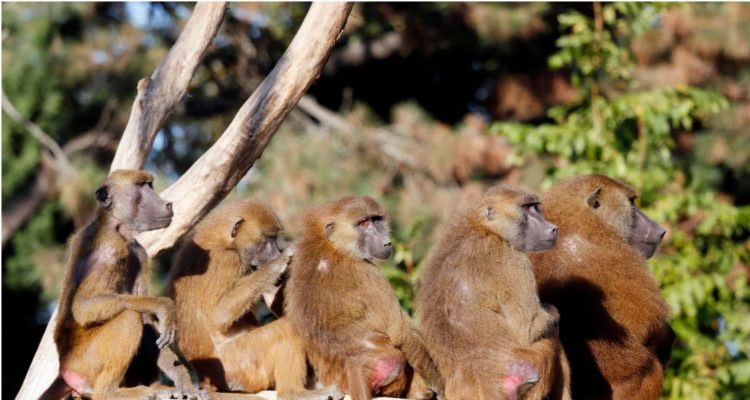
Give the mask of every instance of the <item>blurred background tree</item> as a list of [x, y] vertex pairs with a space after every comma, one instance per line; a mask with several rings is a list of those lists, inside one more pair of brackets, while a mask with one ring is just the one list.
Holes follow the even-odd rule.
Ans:
[[[750, 380], [750, 322], [748, 316], [750, 269], [750, 7], [743, 4], [608, 4], [358, 3], [325, 72], [281, 128], [262, 157], [232, 196], [259, 198], [275, 208], [287, 225], [289, 241], [294, 238], [300, 211], [314, 204], [352, 193], [370, 195], [384, 202], [392, 212], [396, 255], [383, 266], [405, 308], [409, 311], [418, 272], [441, 223], [458, 208], [476, 199], [486, 187], [503, 181], [541, 191], [559, 177], [596, 171], [629, 181], [642, 191], [641, 204], [648, 214], [670, 228], [661, 252], [648, 263], [674, 312], [672, 324], [678, 337], [664, 389], [664, 398], [747, 399]], [[175, 3], [60, 3], [28, 4], [3, 2], [3, 89], [20, 113], [38, 125], [62, 147], [78, 172], [73, 178], [61, 175], [44, 155], [46, 150], [21, 126], [3, 114], [2, 132], [3, 266], [3, 363], [3, 396], [15, 396], [58, 293], [68, 236], [88, 220], [94, 208], [90, 196], [109, 166], [117, 140], [126, 123], [138, 79], [150, 74], [175, 40], [190, 13], [190, 5]], [[233, 3], [187, 95], [158, 136], [147, 167], [158, 174], [157, 185], [167, 186], [204, 152], [283, 52], [304, 16], [305, 4]], [[173, 256], [169, 251], [159, 258], [160, 285]]]

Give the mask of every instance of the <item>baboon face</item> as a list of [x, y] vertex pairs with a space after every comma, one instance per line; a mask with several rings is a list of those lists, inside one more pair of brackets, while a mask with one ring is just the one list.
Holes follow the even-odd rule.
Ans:
[[546, 220], [542, 214], [538, 202], [536, 203], [530, 203], [521, 205], [522, 213], [519, 236], [514, 244], [520, 251], [528, 252], [549, 250], [555, 245], [557, 237], [557, 227]]
[[509, 242], [517, 249], [524, 252], [543, 251], [552, 248], [556, 242], [557, 236], [557, 227], [546, 220], [540, 210], [538, 196], [512, 188], [501, 186], [491, 188], [485, 195], [482, 204], [482, 210], [484, 222], [488, 229]]
[[241, 218], [237, 220], [232, 228], [231, 236], [243, 263], [248, 267], [255, 269], [279, 257], [281, 253], [278, 241], [278, 236], [283, 229], [275, 215], [262, 216], [257, 214], [262, 211], [255, 209], [256, 216], [248, 215], [247, 218]]
[[372, 215], [361, 219], [356, 225], [356, 229], [359, 235], [359, 243], [360, 251], [372, 257], [379, 259], [388, 259], [392, 253], [392, 243], [385, 225], [384, 217], [377, 215]]
[[254, 269], [275, 259], [281, 254], [276, 235], [262, 237], [255, 243], [251, 243], [239, 249], [240, 256], [244, 264]]
[[653, 256], [658, 246], [661, 242], [666, 232], [665, 229], [647, 216], [633, 203], [632, 208], [635, 215], [635, 223], [631, 237], [630, 242], [647, 259]]
[[613, 181], [613, 185], [599, 186], [587, 197], [587, 205], [607, 224], [614, 228], [620, 236], [634, 247], [646, 258], [650, 258], [655, 253], [656, 249], [664, 237], [666, 230], [643, 213], [635, 204], [637, 196], [631, 188]]
[[340, 200], [334, 203], [326, 218], [325, 231], [326, 238], [338, 249], [359, 258], [367, 260], [376, 259], [388, 259], [392, 253], [392, 243], [389, 236], [388, 220], [384, 209], [374, 200], [368, 197], [351, 196]]
[[104, 184], [96, 190], [96, 199], [112, 216], [123, 223], [136, 232], [141, 232], [164, 228], [170, 225], [173, 216], [172, 203], [161, 198], [153, 189], [152, 183], [153, 178], [150, 174], [140, 171], [128, 171], [121, 170], [113, 172], [106, 180]]

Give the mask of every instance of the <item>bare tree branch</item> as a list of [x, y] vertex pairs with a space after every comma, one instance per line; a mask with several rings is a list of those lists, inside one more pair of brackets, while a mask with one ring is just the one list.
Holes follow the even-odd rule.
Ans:
[[77, 153], [93, 149], [104, 149], [114, 152], [116, 149], [117, 142], [111, 133], [106, 131], [93, 129], [95, 130], [87, 131], [65, 143], [63, 150], [65, 154], [69, 157]]
[[[21, 228], [24, 224], [46, 200], [57, 193], [57, 182], [60, 178], [53, 166], [56, 161], [47, 153], [43, 153], [39, 171], [35, 177], [31, 188], [12, 198], [8, 207], [4, 207], [2, 213], [2, 246], [4, 247], [16, 231]], [[93, 130], [80, 135], [66, 143], [62, 148], [65, 155], [69, 157], [77, 153], [98, 148], [114, 152], [116, 148], [116, 141], [109, 132]]]
[[[169, 229], [141, 234], [138, 239], [152, 256], [171, 246], [217, 203], [227, 195], [260, 156], [280, 124], [302, 95], [319, 75], [344, 27], [352, 7], [352, 3], [314, 3], [289, 47], [270, 74], [241, 108], [232, 122], [215, 144], [173, 185], [162, 193], [163, 197], [173, 201], [175, 215]], [[199, 48], [206, 43], [205, 37], [192, 30], [199, 25], [205, 34], [211, 24], [197, 19], [213, 20], [216, 16], [208, 5], [198, 4], [191, 19], [175, 45], [151, 79], [139, 82], [139, 93], [134, 104], [129, 122], [111, 168], [141, 168], [145, 162], [157, 131], [174, 105], [182, 96], [189, 80], [178, 80], [185, 85], [183, 89], [176, 88], [177, 83], [170, 74], [175, 73], [184, 78], [188, 69], [191, 75], [200, 59], [189, 69], [180, 60], [197, 54], [189, 47]], [[16, 400], [36, 400], [54, 379], [59, 369], [59, 362], [52, 336], [55, 328], [54, 313]], [[192, 40], [183, 40], [183, 35], [190, 36]], [[171, 67], [178, 69], [167, 74]]]
[[49, 157], [44, 157], [38, 172], [30, 189], [26, 190], [23, 195], [18, 198], [13, 200], [7, 208], [3, 206], [2, 215], [2, 246], [4, 246], [13, 235], [25, 222], [41, 205], [44, 201], [48, 199], [54, 186], [55, 176], [55, 172], [54, 168], [50, 167]]
[[357, 41], [351, 42], [333, 54], [330, 61], [325, 67], [324, 74], [331, 75], [343, 67], [355, 67], [363, 64], [368, 61], [386, 59], [399, 51], [403, 46], [403, 41], [400, 33], [396, 32], [388, 32], [375, 39], [368, 42], [363, 42]]
[[75, 175], [76, 171], [59, 145], [37, 125], [32, 122], [23, 116], [19, 112], [5, 94], [4, 90], [0, 90], [2, 94], [2, 109], [17, 123], [21, 125], [36, 139], [46, 148], [51, 152], [54, 158], [57, 170], [64, 175]]
[[[399, 135], [384, 128], [379, 128], [376, 130], [375, 141], [383, 154], [391, 160], [412, 170], [419, 170], [418, 164], [411, 154], [409, 154], [408, 147]], [[346, 119], [316, 102], [312, 97], [307, 95], [302, 97], [298, 103], [299, 108], [322, 123], [340, 132], [348, 134], [357, 134], [356, 127], [349, 123]]]
[[[47, 153], [43, 151], [39, 171], [35, 177], [31, 188], [12, 198], [8, 207], [4, 207], [2, 213], [2, 246], [4, 247], [16, 231], [21, 228], [24, 224], [46, 200], [57, 193], [57, 183], [61, 177], [66, 178], [78, 173], [69, 160], [72, 155], [87, 150], [97, 148], [115, 152], [117, 144], [112, 134], [104, 130], [105, 125], [109, 122], [117, 104], [114, 100], [110, 100], [94, 128], [68, 141], [62, 148], [62, 153], [65, 161], [60, 162]], [[36, 124], [21, 117], [22, 121], [16, 121], [21, 125], [30, 125], [26, 128], [31, 132], [30, 126], [37, 126], [37, 135], [47, 136]], [[61, 164], [70, 164], [73, 172], [60, 173]], [[18, 113], [12, 103], [8, 101], [7, 105], [9, 113]], [[3, 92], [4, 105], [6, 99]], [[53, 140], [48, 138], [56, 145]]]
[[138, 93], [132, 107], [131, 113], [110, 170], [123, 169], [140, 169], [145, 164], [157, 132], [170, 115], [174, 107], [186, 93], [189, 83], [209, 47], [221, 24], [226, 8], [226, 2], [197, 3], [183, 31], [163, 61], [151, 76], [143, 79], [138, 84]]
[[352, 5], [348, 3], [313, 3], [294, 39], [275, 67], [239, 111], [229, 126], [212, 147], [174, 184], [162, 193], [163, 197], [173, 202], [175, 216], [170, 226], [163, 230], [143, 233], [137, 238], [147, 249], [151, 257], [170, 247], [214, 206], [230, 192], [260, 156], [278, 127], [306, 90], [317, 79], [343, 28]]

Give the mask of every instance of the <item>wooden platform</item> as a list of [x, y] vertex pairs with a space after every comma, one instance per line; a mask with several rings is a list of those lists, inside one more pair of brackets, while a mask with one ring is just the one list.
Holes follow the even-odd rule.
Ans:
[[[211, 393], [211, 399], [214, 400], [279, 400], [275, 391], [264, 391], [256, 394], [225, 393]], [[372, 400], [402, 400], [396, 398], [386, 397], [379, 397]], [[348, 395], [344, 398], [347, 400], [352, 400]]]

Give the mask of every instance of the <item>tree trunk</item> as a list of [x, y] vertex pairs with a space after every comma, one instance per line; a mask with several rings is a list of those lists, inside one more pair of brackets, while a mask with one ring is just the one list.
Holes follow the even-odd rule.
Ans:
[[[260, 156], [280, 124], [302, 95], [318, 77], [343, 29], [352, 7], [352, 3], [313, 3], [292, 43], [269, 75], [241, 108], [232, 122], [215, 144], [176, 182], [162, 193], [163, 197], [173, 201], [175, 215], [170, 226], [163, 230], [141, 234], [138, 239], [152, 256], [171, 246], [212, 208], [229, 193]], [[142, 168], [150, 152], [154, 137], [176, 103], [184, 95], [189, 79], [203, 56], [210, 39], [198, 34], [214, 35], [219, 26], [209, 29], [219, 16], [217, 5], [199, 3], [179, 39], [152, 77], [139, 82], [138, 95], [134, 103], [132, 113], [112, 164], [112, 170], [125, 168], [136, 169]], [[58, 355], [52, 338], [55, 324], [55, 310], [16, 400], [36, 400], [55, 378], [59, 369]], [[189, 53], [192, 66], [184, 65]], [[184, 54], [176, 58], [172, 54]]]
[[186, 92], [190, 81], [209, 47], [221, 24], [226, 8], [226, 2], [197, 3], [190, 18], [181, 34], [162, 62], [151, 76], [143, 79], [138, 84], [138, 93], [132, 107], [130, 116], [111, 166], [110, 171], [118, 169], [141, 169], [146, 162], [157, 133], [171, 113], [174, 107], [182, 98]]

